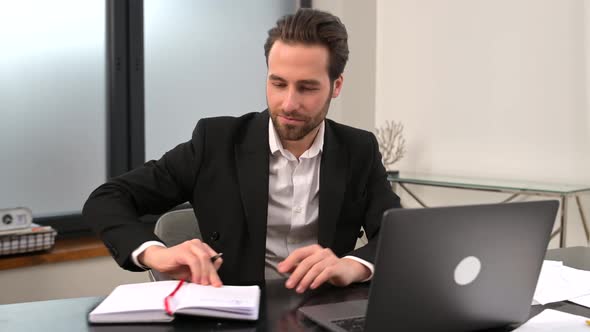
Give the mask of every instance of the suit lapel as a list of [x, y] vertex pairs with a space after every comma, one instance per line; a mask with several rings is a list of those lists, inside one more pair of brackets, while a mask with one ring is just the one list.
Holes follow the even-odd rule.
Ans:
[[324, 141], [324, 145], [320, 169], [319, 218], [318, 244], [324, 247], [330, 247], [333, 243], [335, 230], [340, 212], [345, 189], [346, 177], [348, 170], [348, 158], [346, 149], [338, 140], [334, 133], [329, 121], [326, 121]]
[[[268, 110], [256, 116], [257, 117], [246, 129], [242, 140], [235, 145], [235, 156], [239, 187], [249, 231], [253, 243], [264, 252], [266, 240], [266, 230], [268, 207], [269, 156], [268, 135]], [[349, 165], [347, 151], [335, 135], [329, 121], [326, 121], [324, 141], [320, 171], [320, 180], [318, 228], [318, 243], [327, 248], [332, 245], [344, 195], [346, 179]]]
[[252, 243], [261, 248], [263, 254], [266, 241], [267, 207], [268, 209], [269, 154], [268, 131], [268, 112], [266, 111], [257, 115], [250, 125], [245, 129], [242, 140], [235, 145], [235, 158], [238, 177], [239, 187], [248, 226], [249, 234], [252, 239]]

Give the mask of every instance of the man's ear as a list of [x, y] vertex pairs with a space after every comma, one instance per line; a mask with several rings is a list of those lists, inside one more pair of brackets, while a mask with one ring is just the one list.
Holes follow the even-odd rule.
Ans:
[[344, 78], [341, 74], [333, 83], [332, 98], [336, 98], [340, 94], [342, 87]]

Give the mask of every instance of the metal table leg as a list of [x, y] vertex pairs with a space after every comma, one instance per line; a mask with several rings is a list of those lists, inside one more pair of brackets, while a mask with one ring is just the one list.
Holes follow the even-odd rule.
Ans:
[[575, 196], [582, 224], [584, 229], [587, 241], [587, 244], [590, 240], [590, 233], [583, 209], [578, 195]]
[[507, 203], [512, 201], [519, 196], [521, 195], [517, 193], [515, 193], [499, 203]]
[[567, 231], [566, 233], [567, 212], [567, 195], [563, 195], [561, 201], [562, 201], [561, 222], [560, 243], [559, 245], [561, 249], [566, 247], [566, 239]]
[[423, 202], [411, 191], [402, 183], [401, 182], [397, 184], [401, 185], [399, 186], [402, 188], [417, 202], [423, 207], [426, 208], [429, 207]]

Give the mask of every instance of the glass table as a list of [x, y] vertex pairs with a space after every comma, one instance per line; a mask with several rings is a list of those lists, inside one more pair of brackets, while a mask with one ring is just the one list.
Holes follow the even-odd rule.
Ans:
[[559, 247], [565, 247], [567, 231], [566, 222], [567, 218], [568, 202], [573, 198], [577, 205], [583, 227], [585, 232], [586, 240], [590, 241], [590, 232], [579, 195], [585, 193], [590, 193], [590, 185], [555, 184], [545, 183], [478, 178], [451, 176], [446, 176], [422, 173], [401, 172], [397, 173], [390, 172], [388, 178], [395, 191], [397, 185], [406, 192], [419, 204], [423, 207], [428, 207], [428, 205], [406, 186], [407, 184], [438, 187], [473, 190], [493, 192], [498, 192], [510, 194], [502, 203], [510, 202], [520, 196], [536, 196], [555, 197], [559, 199], [561, 204], [560, 227], [552, 234], [552, 238], [559, 234]]

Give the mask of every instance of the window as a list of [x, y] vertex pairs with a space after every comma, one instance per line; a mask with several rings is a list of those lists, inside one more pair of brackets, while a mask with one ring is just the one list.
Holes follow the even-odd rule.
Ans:
[[90, 191], [106, 179], [106, 116], [105, 5], [105, 1], [92, 1], [62, 0], [40, 1], [0, 1], [0, 105], [1, 110], [0, 131], [1, 170], [0, 175], [0, 208], [23, 206], [31, 208], [36, 218], [75, 214], [79, 212]]

